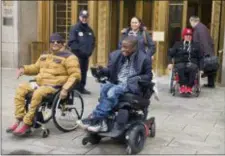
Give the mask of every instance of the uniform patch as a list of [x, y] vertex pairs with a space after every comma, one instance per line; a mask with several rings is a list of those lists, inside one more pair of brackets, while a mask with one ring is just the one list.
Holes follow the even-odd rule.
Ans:
[[54, 58], [53, 61], [54, 62], [58, 64], [59, 64], [63, 61], [62, 60]]
[[46, 59], [46, 57], [42, 57], [41, 56], [40, 61], [45, 61]]
[[80, 36], [84, 36], [83, 32], [79, 32], [78, 35]]

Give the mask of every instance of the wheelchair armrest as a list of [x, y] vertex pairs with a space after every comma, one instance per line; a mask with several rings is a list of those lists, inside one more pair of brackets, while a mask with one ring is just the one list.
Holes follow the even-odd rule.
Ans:
[[153, 88], [154, 86], [156, 84], [150, 81], [143, 80], [139, 80], [138, 83], [142, 88]]

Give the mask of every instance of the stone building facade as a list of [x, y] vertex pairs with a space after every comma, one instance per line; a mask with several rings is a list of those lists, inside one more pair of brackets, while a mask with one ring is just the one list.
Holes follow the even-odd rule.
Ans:
[[[67, 40], [70, 27], [78, 21], [78, 14], [81, 9], [88, 9], [90, 14], [89, 23], [92, 27], [96, 36], [97, 44], [95, 51], [90, 60], [90, 65], [99, 64], [105, 65], [107, 63], [108, 55], [111, 51], [116, 49], [120, 36], [120, 32], [122, 28], [127, 27], [132, 16], [137, 16], [141, 18], [147, 27], [152, 36], [163, 37], [163, 41], [157, 42], [155, 39], [156, 45], [156, 59], [154, 62], [154, 67], [157, 74], [160, 75], [166, 74], [167, 58], [167, 52], [169, 47], [171, 47], [176, 40], [180, 40], [181, 35], [180, 35], [183, 28], [189, 26], [188, 20], [191, 15], [198, 15], [204, 24], [208, 26], [215, 43], [215, 52], [218, 56], [220, 51], [224, 46], [224, 36], [225, 12], [225, 1], [201, 1], [197, 0], [179, 1], [138, 0], [112, 0], [114, 1], [78, 0], [74, 1], [72, 0], [56, 1], [2, 1], [1, 7], [2, 13], [2, 35], [1, 47], [2, 51], [2, 67], [14, 68], [20, 65], [30, 63], [35, 61], [42, 51], [48, 48], [48, 41], [49, 35], [53, 32], [60, 32]], [[222, 69], [219, 72], [218, 80], [221, 81]], [[162, 36], [156, 36], [157, 32], [161, 32]], [[13, 17], [12, 22], [10, 25], [10, 17]], [[7, 4], [4, 2], [10, 2], [13, 4]], [[224, 54], [224, 53], [220, 54], [221, 58]], [[11, 7], [12, 12], [8, 11]]]

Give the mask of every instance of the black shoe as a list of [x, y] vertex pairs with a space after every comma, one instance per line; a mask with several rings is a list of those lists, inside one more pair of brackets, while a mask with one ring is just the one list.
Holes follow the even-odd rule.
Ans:
[[91, 92], [85, 89], [81, 89], [83, 90], [79, 90], [81, 94], [86, 94], [90, 95], [91, 93]]
[[204, 87], [209, 88], [215, 88], [215, 85], [204, 84]]

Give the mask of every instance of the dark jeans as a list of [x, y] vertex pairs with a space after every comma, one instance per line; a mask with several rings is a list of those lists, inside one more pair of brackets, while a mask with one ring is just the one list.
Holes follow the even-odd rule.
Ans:
[[192, 63], [189, 67], [187, 63], [177, 63], [179, 64], [175, 64], [175, 69], [176, 67], [179, 77], [179, 84], [182, 85], [187, 85], [188, 87], [192, 87], [194, 84], [195, 77], [198, 71], [198, 67], [197, 65]]
[[87, 74], [89, 62], [89, 59], [87, 58], [78, 58], [79, 60], [81, 72], [81, 80], [79, 84], [78, 86], [77, 84], [77, 89], [82, 90], [84, 90], [86, 84]]
[[93, 114], [94, 118], [99, 118], [99, 119], [107, 117], [115, 106], [118, 104], [119, 100], [119, 96], [121, 96], [125, 91], [126, 90], [124, 86], [122, 85], [116, 85], [111, 83], [107, 83], [102, 85], [100, 95], [100, 100], [98, 106], [97, 104], [95, 111], [94, 109], [92, 116]]

